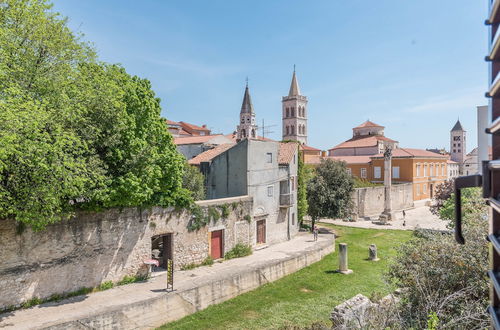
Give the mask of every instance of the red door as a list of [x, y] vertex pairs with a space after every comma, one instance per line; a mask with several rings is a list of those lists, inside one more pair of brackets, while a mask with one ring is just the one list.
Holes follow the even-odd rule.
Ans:
[[265, 243], [266, 241], [266, 225], [265, 220], [259, 220], [261, 221], [257, 221], [256, 226], [257, 224], [257, 243], [260, 244]]
[[211, 255], [212, 259], [219, 259], [223, 257], [223, 230], [217, 230], [219, 231], [215, 231], [211, 232]]

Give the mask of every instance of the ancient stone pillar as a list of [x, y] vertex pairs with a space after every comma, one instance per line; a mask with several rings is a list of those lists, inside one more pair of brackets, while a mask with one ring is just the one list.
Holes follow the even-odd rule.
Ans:
[[378, 261], [380, 260], [377, 255], [377, 248], [375, 244], [371, 244], [369, 248], [369, 260], [372, 261]]
[[345, 243], [340, 243], [339, 246], [339, 268], [338, 272], [342, 273], [343, 274], [349, 274], [353, 272], [352, 270], [348, 269], [348, 261], [347, 244]]
[[392, 150], [390, 147], [386, 147], [384, 154], [384, 210], [380, 217], [380, 222], [385, 223], [388, 221], [396, 219], [392, 211], [391, 191], [392, 181]]

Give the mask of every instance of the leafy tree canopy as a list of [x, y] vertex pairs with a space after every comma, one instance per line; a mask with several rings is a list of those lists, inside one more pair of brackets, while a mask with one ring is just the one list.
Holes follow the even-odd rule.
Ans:
[[316, 168], [316, 174], [309, 182], [307, 189], [307, 196], [309, 207], [309, 215], [315, 220], [322, 217], [335, 218], [344, 217], [350, 215], [352, 208], [351, 194], [353, 191], [353, 178], [347, 172], [345, 163], [328, 159], [321, 161], [320, 165]]
[[205, 180], [203, 175], [197, 167], [190, 165], [185, 161], [185, 166], [183, 178], [183, 187], [189, 191], [190, 191], [191, 195], [194, 200], [203, 200], [206, 198], [205, 187]]
[[191, 201], [189, 192], [182, 188], [183, 158], [178, 154], [164, 122], [160, 117], [160, 104], [147, 80], [131, 76], [121, 67], [98, 62], [92, 48], [69, 30], [65, 20], [51, 10], [51, 6], [46, 0], [8, 0], [0, 8], [0, 218], [11, 217], [38, 230], [70, 214], [77, 208], [94, 209], [112, 207], [188, 205]]

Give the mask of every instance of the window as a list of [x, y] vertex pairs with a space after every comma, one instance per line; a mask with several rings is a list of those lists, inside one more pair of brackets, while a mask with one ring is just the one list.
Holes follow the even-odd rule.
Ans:
[[420, 164], [417, 164], [416, 167], [416, 176], [419, 177], [420, 175]]
[[420, 186], [418, 183], [416, 186], [416, 194], [417, 196], [420, 195]]
[[453, 143], [453, 147], [456, 147], [456, 143]]
[[286, 108], [286, 117], [289, 117], [289, 108]]
[[423, 176], [426, 177], [427, 175], [427, 164], [424, 164], [423, 171]]
[[295, 109], [293, 106], [291, 109], [291, 117], [295, 117]]
[[423, 184], [423, 194], [426, 194], [427, 192], [427, 184]]
[[267, 163], [272, 163], [272, 153], [268, 153], [266, 154], [267, 158]]
[[377, 179], [381, 178], [381, 167], [377, 166], [375, 167], [374, 168], [374, 178], [378, 178]]
[[295, 225], [295, 213], [292, 213], [292, 225]]
[[456, 149], [453, 149], [453, 153], [456, 153]]
[[429, 176], [434, 176], [434, 166], [435, 165], [431, 164], [429, 166]]
[[399, 179], [400, 175], [400, 167], [398, 166], [394, 166], [392, 169], [392, 174], [393, 178]]
[[366, 168], [361, 168], [361, 178], [365, 179], [367, 177], [367, 173]]
[[294, 177], [292, 177], [290, 178], [291, 184], [291, 191], [294, 191], [295, 189]]
[[458, 143], [457, 146], [460, 147], [460, 143]]
[[462, 152], [460, 151], [462, 150], [458, 149], [458, 153]]
[[460, 136], [454, 136], [453, 139], [455, 141], [460, 141]]
[[445, 176], [445, 165], [443, 164], [441, 164], [441, 175], [444, 176]]
[[286, 135], [289, 135], [289, 126], [286, 126]]
[[352, 169], [350, 168], [348, 168], [346, 169], [348, 174], [351, 175], [352, 175]]
[[267, 189], [267, 193], [268, 197], [273, 197], [274, 186], [268, 186]]

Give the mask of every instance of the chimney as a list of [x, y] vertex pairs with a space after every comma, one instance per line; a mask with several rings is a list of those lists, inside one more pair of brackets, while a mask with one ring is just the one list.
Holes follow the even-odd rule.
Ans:
[[208, 126], [205, 124], [203, 124], [202, 127], [205, 128]]

